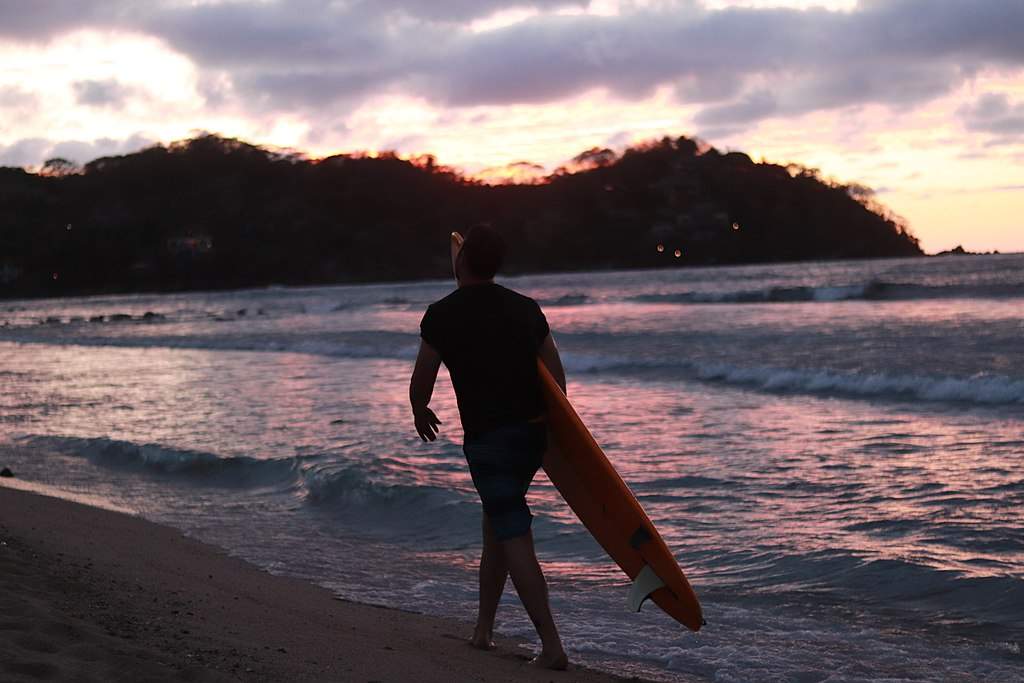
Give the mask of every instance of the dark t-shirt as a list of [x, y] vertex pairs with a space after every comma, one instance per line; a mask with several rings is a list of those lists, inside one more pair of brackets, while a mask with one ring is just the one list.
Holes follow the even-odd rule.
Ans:
[[545, 409], [535, 361], [541, 344], [549, 332], [548, 323], [538, 304], [534, 300], [495, 283], [487, 283], [461, 287], [428, 307], [421, 323], [421, 337], [439, 353], [451, 376], [457, 398], [462, 424], [468, 438], [503, 425], [524, 421], [542, 415]]

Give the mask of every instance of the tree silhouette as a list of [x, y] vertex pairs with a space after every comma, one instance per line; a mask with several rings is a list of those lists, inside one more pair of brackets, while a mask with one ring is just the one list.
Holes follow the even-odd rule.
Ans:
[[405, 161], [393, 153], [340, 155], [311, 160], [293, 151], [272, 151], [234, 139], [205, 135], [129, 154], [95, 159], [80, 169], [65, 159], [50, 159], [37, 174], [0, 167], [0, 297], [94, 292], [254, 286], [271, 283], [302, 284], [444, 277], [450, 268], [445, 241], [449, 231], [487, 220], [503, 232], [510, 247], [507, 262], [510, 272], [610, 268], [667, 267], [717, 263], [919, 255], [921, 251], [903, 220], [878, 202], [868, 187], [822, 180], [815, 169], [754, 162], [743, 152], [722, 153], [698, 139], [668, 137], [629, 148], [620, 157], [605, 148], [588, 150], [542, 181], [523, 184], [486, 184], [438, 164], [431, 154]]
[[55, 157], [45, 161], [40, 171], [40, 175], [48, 177], [62, 177], [80, 172], [81, 170], [74, 162], [60, 157]]

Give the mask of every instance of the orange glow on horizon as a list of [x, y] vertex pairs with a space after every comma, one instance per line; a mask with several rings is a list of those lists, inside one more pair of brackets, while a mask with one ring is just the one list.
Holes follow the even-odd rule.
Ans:
[[469, 173], [465, 176], [491, 185], [504, 184], [535, 184], [540, 183], [549, 175], [545, 168], [541, 165], [523, 161], [483, 169], [474, 173]]

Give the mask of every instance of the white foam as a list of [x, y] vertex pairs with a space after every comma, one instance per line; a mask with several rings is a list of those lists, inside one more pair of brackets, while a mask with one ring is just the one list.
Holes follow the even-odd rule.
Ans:
[[693, 366], [700, 379], [754, 386], [768, 391], [805, 391], [815, 393], [832, 393], [862, 396], [901, 396], [926, 401], [945, 401], [990, 404], [1013, 404], [1024, 403], [1024, 381], [996, 375], [982, 375], [966, 378], [934, 377], [911, 375], [891, 375], [883, 373], [842, 373], [826, 370], [803, 370], [767, 367], [741, 367], [718, 363], [700, 363]]
[[695, 375], [698, 379], [753, 387], [771, 392], [800, 392], [860, 396], [892, 396], [932, 402], [959, 402], [998, 405], [1024, 404], [1024, 380], [998, 375], [977, 375], [970, 377], [937, 377], [875, 373], [840, 372], [821, 369], [798, 369], [764, 366], [739, 366], [716, 362], [670, 362], [591, 354], [562, 353], [563, 364], [568, 371], [577, 373], [624, 372], [662, 368], [669, 372]]

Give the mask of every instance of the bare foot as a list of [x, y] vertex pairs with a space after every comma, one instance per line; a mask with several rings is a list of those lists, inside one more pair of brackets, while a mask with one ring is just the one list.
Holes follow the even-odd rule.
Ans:
[[476, 631], [469, 643], [473, 647], [482, 650], [492, 650], [496, 648], [490, 633], [484, 633]]
[[531, 664], [541, 668], [562, 671], [568, 669], [568, 660], [564, 651], [560, 651], [554, 654], [550, 654], [542, 651], [539, 655], [530, 661]]

